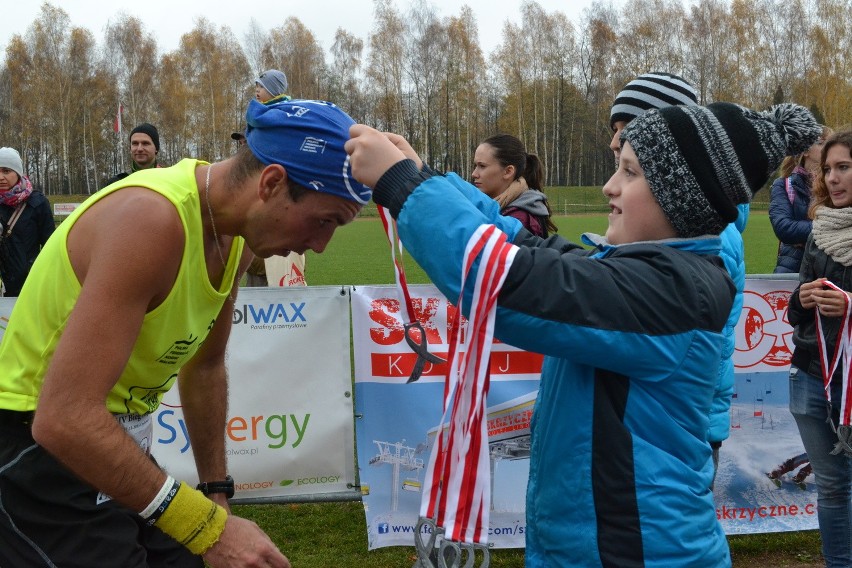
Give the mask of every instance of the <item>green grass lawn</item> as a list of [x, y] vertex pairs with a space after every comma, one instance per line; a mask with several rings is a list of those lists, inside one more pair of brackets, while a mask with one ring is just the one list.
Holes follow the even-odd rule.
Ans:
[[[412, 547], [391, 547], [367, 552], [366, 524], [362, 506], [357, 502], [234, 506], [235, 512], [257, 522], [298, 568], [372, 567], [376, 568], [409, 567], [416, 561]], [[309, 285], [361, 285], [394, 283], [394, 275], [387, 240], [373, 208], [368, 208], [360, 219], [338, 230], [323, 255], [307, 253], [306, 277]], [[797, 532], [729, 537], [734, 566], [744, 568], [790, 567], [797, 568], [821, 566], [820, 542], [817, 531]], [[556, 216], [559, 233], [576, 242], [582, 232], [605, 233], [607, 223], [600, 188], [556, 188], [548, 192], [558, 211], [566, 209], [578, 214]], [[772, 273], [777, 245], [765, 208], [756, 202], [744, 236], [747, 274]], [[522, 550], [495, 550], [492, 559], [492, 566], [518, 568], [524, 566]], [[413, 283], [428, 283], [427, 275], [406, 255], [404, 260], [408, 282]], [[80, 196], [49, 196], [52, 202], [68, 202], [83, 201]]]
[[[386, 284], [394, 282], [394, 272], [389, 250], [389, 246], [380, 221], [374, 217], [363, 217], [348, 225], [339, 228], [323, 254], [307, 253], [306, 266], [306, 278], [310, 285], [341, 284]], [[772, 230], [767, 213], [763, 211], [755, 211], [750, 215], [744, 235], [747, 274], [762, 274], [771, 273], [775, 265], [778, 242]], [[604, 234], [607, 227], [607, 219], [604, 213], [592, 214], [556, 216], [554, 220], [559, 229], [559, 235], [578, 243], [582, 232]], [[408, 283], [426, 283], [430, 280], [409, 256], [402, 255]]]
[[[273, 505], [239, 505], [234, 507], [234, 513], [253, 520], [266, 531], [288, 557], [295, 568], [334, 568], [347, 567], [396, 568], [412, 566], [416, 559], [413, 547], [389, 547], [368, 551], [367, 546], [365, 516], [360, 502]], [[728, 538], [735, 568], [815, 568], [822, 565], [819, 536], [816, 531], [795, 532], [734, 536]], [[522, 568], [524, 564], [523, 549], [501, 549], [492, 551], [491, 565], [500, 568]]]

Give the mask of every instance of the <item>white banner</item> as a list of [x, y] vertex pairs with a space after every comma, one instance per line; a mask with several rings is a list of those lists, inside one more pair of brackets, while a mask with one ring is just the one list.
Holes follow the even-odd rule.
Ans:
[[736, 379], [730, 414], [731, 420], [730, 438], [724, 442], [720, 452], [720, 464], [714, 490], [718, 518], [727, 534], [757, 533], [817, 529], [816, 492], [812, 473], [799, 484], [792, 479], [803, 464], [774, 482], [765, 475], [783, 462], [805, 453], [795, 422], [789, 411], [789, 367], [793, 352], [792, 332], [787, 315], [790, 294], [798, 284], [798, 280], [747, 279], [742, 313], [737, 326], [737, 342], [735, 355]]
[[798, 280], [788, 279], [747, 279], [743, 299], [743, 310], [736, 329], [736, 349], [734, 360], [737, 372], [775, 372], [788, 370], [794, 348], [792, 340], [793, 330], [788, 321], [787, 312], [790, 296], [798, 284]]
[[[237, 298], [227, 358], [230, 379], [229, 406], [226, 436], [229, 470], [236, 482], [237, 498], [289, 497], [320, 493], [351, 492], [355, 482], [353, 457], [354, 443], [349, 331], [349, 287], [300, 287], [296, 288], [241, 288]], [[153, 456], [177, 478], [196, 483], [197, 475], [183, 420], [177, 388], [167, 394], [154, 416]], [[5, 328], [15, 298], [0, 298], [0, 334]]]
[[[359, 471], [367, 520], [369, 549], [395, 545], [412, 545], [421, 497], [424, 470], [440, 422], [445, 365], [426, 365], [422, 377], [415, 383], [405, 384], [416, 358], [405, 341], [397, 288], [388, 286], [356, 287], [352, 297], [353, 343], [355, 354], [356, 410], [358, 414], [357, 442]], [[525, 527], [525, 492], [528, 474], [529, 424], [537, 391], [542, 357], [495, 341], [490, 365], [491, 381], [486, 410], [493, 489], [489, 529], [489, 544], [495, 548], [523, 547]], [[448, 350], [448, 324], [455, 310], [433, 285], [410, 286], [414, 310], [425, 331], [430, 351], [445, 358]]]

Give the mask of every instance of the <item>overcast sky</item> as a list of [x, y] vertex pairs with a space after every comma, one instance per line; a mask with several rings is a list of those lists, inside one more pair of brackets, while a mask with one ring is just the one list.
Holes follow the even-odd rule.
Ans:
[[[121, 12], [140, 18], [156, 39], [161, 53], [174, 50], [178, 47], [181, 35], [192, 30], [195, 17], [204, 16], [217, 26], [228, 25], [241, 43], [253, 17], [266, 31], [283, 23], [288, 16], [295, 16], [316, 35], [323, 50], [327, 53], [332, 44], [336, 29], [341, 27], [365, 41], [372, 28], [373, 2], [366, 0], [309, 0], [305, 2], [292, 2], [285, 0], [274, 0], [270, 2], [248, 2], [236, 0], [210, 0], [189, 2], [184, 0], [110, 0], [106, 2], [90, 0], [52, 0], [52, 4], [61, 8], [69, 14], [72, 25], [87, 28], [93, 33], [97, 42], [102, 44], [104, 26]], [[500, 43], [503, 23], [507, 20], [520, 25], [521, 0], [427, 0], [439, 16], [459, 15], [462, 4], [467, 4], [473, 9], [479, 28], [479, 42], [486, 56]], [[7, 0], [2, 10], [3, 25], [0, 34], [0, 50], [4, 50], [13, 32], [24, 34], [40, 12], [41, 2], [37, 0]], [[583, 10], [592, 4], [594, 0], [538, 0], [538, 4], [549, 13], [560, 11], [576, 24], [581, 21]], [[411, 0], [393, 0], [401, 13], [407, 12], [412, 4]], [[623, 0], [602, 0], [617, 6], [623, 5]]]

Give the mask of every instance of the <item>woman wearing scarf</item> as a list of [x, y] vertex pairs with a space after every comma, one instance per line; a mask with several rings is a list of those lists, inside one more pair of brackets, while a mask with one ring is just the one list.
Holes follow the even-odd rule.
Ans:
[[0, 150], [0, 276], [2, 280], [4, 296], [18, 296], [32, 265], [41, 249], [55, 229], [55, 224], [49, 201], [42, 192], [33, 190], [31, 182], [23, 173], [24, 169], [20, 155], [15, 149], [3, 146]]
[[793, 341], [795, 345], [790, 370], [790, 411], [795, 420], [816, 480], [818, 521], [826, 568], [852, 566], [852, 435], [850, 424], [851, 399], [848, 395], [852, 366], [846, 358], [850, 350], [847, 306], [852, 285], [852, 154], [852, 130], [830, 136], [822, 147], [819, 168], [815, 176], [809, 215], [813, 222], [812, 232], [804, 247], [799, 277], [800, 284], [791, 297], [788, 310], [789, 321], [794, 327]]
[[515, 217], [534, 235], [545, 238], [559, 230], [551, 220], [552, 212], [545, 195], [540, 189], [544, 180], [544, 171], [540, 159], [534, 154], [528, 154], [521, 140], [509, 134], [497, 134], [486, 139], [476, 149], [474, 159], [474, 167], [471, 177], [473, 185], [500, 204], [500, 215]]

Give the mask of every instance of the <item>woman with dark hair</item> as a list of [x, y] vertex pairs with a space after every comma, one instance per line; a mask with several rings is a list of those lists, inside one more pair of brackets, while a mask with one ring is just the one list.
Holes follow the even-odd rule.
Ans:
[[497, 134], [486, 139], [476, 148], [474, 168], [471, 175], [473, 184], [481, 191], [496, 200], [500, 205], [502, 215], [515, 217], [533, 234], [544, 238], [558, 230], [551, 220], [552, 213], [545, 195], [541, 190], [544, 176], [543, 166], [535, 154], [528, 154], [522, 142], [516, 137], [506, 134]]
[[822, 136], [808, 150], [798, 155], [785, 158], [780, 167], [779, 176], [772, 184], [769, 211], [770, 220], [779, 244], [775, 273], [798, 273], [802, 259], [804, 247], [812, 228], [812, 222], [808, 215], [813, 179], [819, 167], [821, 150], [825, 141], [833, 132], [831, 128], [824, 126]]
[[788, 311], [789, 322], [794, 326], [793, 341], [795, 345], [790, 368], [790, 411], [795, 420], [814, 473], [817, 490], [817, 508], [823, 555], [828, 568], [852, 566], [852, 450], [850, 446], [849, 401], [848, 394], [850, 371], [846, 362], [835, 365], [822, 363], [846, 359], [841, 356], [847, 340], [847, 306], [852, 285], [852, 156], [852, 130], [834, 134], [824, 142], [815, 176], [809, 215], [813, 222], [812, 231], [803, 249], [798, 287], [791, 296]]

